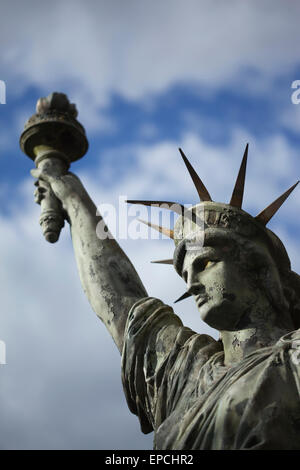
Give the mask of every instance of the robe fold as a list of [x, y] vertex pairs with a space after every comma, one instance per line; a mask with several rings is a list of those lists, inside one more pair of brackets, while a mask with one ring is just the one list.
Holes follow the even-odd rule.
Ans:
[[300, 329], [283, 336], [274, 346], [262, 348], [248, 355], [240, 362], [232, 367], [224, 366], [224, 355], [222, 343], [205, 334], [199, 334], [184, 326], [172, 308], [157, 299], [148, 297], [140, 300], [132, 308], [128, 317], [122, 359], [122, 381], [128, 405], [131, 411], [139, 417], [141, 428], [144, 433], [154, 431], [154, 449], [181, 450], [217, 449], [221, 450], [244, 449], [300, 449]]

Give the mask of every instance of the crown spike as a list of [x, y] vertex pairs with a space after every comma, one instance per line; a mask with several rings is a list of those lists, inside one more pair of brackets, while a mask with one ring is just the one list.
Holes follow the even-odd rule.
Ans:
[[295, 188], [299, 182], [298, 180], [296, 183], [285, 192], [278, 198], [274, 201], [267, 207], [255, 217], [255, 219], [260, 221], [261, 222], [265, 225], [266, 225], [278, 210], [285, 201], [287, 198]]
[[179, 148], [180, 153], [188, 170], [193, 181], [201, 201], [212, 201], [210, 195], [207, 190], [202, 181], [194, 169], [185, 155], [181, 148]]
[[176, 303], [185, 299], [191, 296], [192, 294], [188, 292], [186, 292], [175, 301], [173, 302]]
[[184, 212], [184, 206], [181, 204], [175, 202], [163, 201], [155, 201], [135, 200], [128, 200], [125, 202], [133, 204], [140, 204], [148, 206], [153, 206], [157, 205], [158, 207], [165, 206], [167, 206], [162, 208], [164, 208], [172, 211], [177, 213], [181, 216]]
[[249, 144], [247, 143], [239, 171], [236, 181], [235, 185], [230, 202], [230, 205], [239, 208], [241, 208], [243, 199], [246, 169], [247, 164], [248, 150]]
[[153, 224], [150, 222], [145, 221], [141, 219], [136, 219], [143, 223], [156, 230], [163, 234], [172, 239], [174, 239], [174, 235], [173, 230], [168, 229], [155, 224]]
[[163, 260], [151, 261], [151, 263], [156, 264], [164, 264], [173, 265], [173, 259], [165, 259], [167, 260]]

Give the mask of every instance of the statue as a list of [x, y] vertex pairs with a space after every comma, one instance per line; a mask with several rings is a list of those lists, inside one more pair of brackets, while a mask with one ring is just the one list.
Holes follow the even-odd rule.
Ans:
[[[122, 380], [129, 409], [138, 416], [143, 433], [154, 431], [154, 448], [181, 450], [212, 449], [300, 449], [300, 277], [291, 270], [290, 260], [281, 241], [266, 225], [295, 187], [291, 188], [255, 217], [242, 210], [242, 205], [248, 149], [247, 145], [231, 199], [229, 204], [213, 202], [206, 188], [181, 150], [181, 154], [199, 195], [201, 202], [186, 211], [182, 205], [164, 201], [140, 201], [141, 204], [162, 206], [180, 213], [173, 230], [152, 226], [173, 238], [175, 243], [174, 259], [160, 262], [172, 264], [187, 284], [187, 291], [178, 300], [193, 296], [202, 319], [221, 333], [218, 341], [205, 334], [199, 334], [184, 326], [172, 309], [160, 300], [149, 296], [130, 261], [114, 239], [108, 238], [102, 240], [96, 237], [96, 226], [99, 221], [94, 204], [79, 179], [68, 171], [66, 166], [53, 172], [51, 166], [32, 170], [32, 175], [38, 179], [36, 202], [44, 205], [50, 196], [59, 200], [54, 205], [69, 223], [81, 283], [93, 309], [108, 329], [122, 356]], [[58, 142], [48, 136], [47, 152], [72, 156], [75, 139], [72, 132]], [[33, 149], [45, 144], [42, 129], [32, 138], [28, 124], [21, 138], [21, 148], [32, 157], [39, 152]], [[48, 119], [50, 96], [35, 116], [35, 127]], [[78, 153], [82, 156], [87, 147], [82, 129], [78, 127], [76, 133]], [[62, 121], [66, 124], [70, 112], [66, 103]]]

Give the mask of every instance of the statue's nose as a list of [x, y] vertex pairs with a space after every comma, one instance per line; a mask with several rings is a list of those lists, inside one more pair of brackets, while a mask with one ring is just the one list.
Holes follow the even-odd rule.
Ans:
[[188, 292], [192, 295], [197, 295], [201, 293], [203, 293], [204, 289], [205, 289], [203, 284], [200, 281], [199, 277], [195, 271], [191, 269], [188, 273], [187, 280], [187, 292]]

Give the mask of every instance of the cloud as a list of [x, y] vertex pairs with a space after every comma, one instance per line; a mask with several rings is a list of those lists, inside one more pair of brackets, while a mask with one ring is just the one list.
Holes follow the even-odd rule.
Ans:
[[[20, 8], [20, 3], [14, 0], [1, 2], [0, 38], [2, 49], [1, 68], [5, 76], [1, 77], [7, 81], [8, 95], [19, 95], [30, 86], [35, 85], [48, 92], [61, 87], [79, 104], [80, 114], [88, 129], [102, 128], [104, 121], [95, 110], [107, 107], [112, 94], [117, 93], [129, 100], [139, 100], [168, 89], [174, 84], [186, 82], [197, 84], [205, 94], [228, 87], [235, 88], [238, 92], [272, 93], [274, 79], [292, 71], [299, 62], [298, 50], [295, 46], [299, 37], [298, 19], [300, 6], [295, 2], [288, 7], [278, 0], [270, 2], [240, 2], [233, 0], [227, 3], [190, 0], [188, 6], [178, 0], [168, 0], [155, 4], [144, 0], [127, 2], [119, 1], [110, 2], [90, 0], [86, 1], [53, 1], [50, 9], [44, 2], [28, 1], [20, 16], [15, 14]], [[11, 24], [14, 24], [14, 34], [11, 34]], [[107, 125], [114, 125], [108, 121]]]
[[300, 128], [300, 109], [299, 104], [291, 104], [285, 108], [280, 118], [281, 123], [283, 127], [297, 134], [299, 134]]

